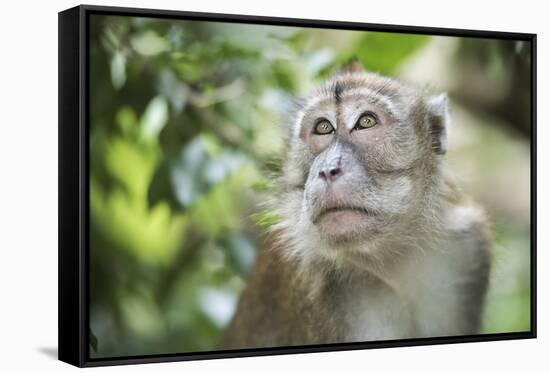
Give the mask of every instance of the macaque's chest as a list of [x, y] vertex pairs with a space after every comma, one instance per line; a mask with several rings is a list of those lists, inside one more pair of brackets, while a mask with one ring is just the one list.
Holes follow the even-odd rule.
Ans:
[[450, 258], [442, 253], [411, 264], [408, 268], [404, 268], [394, 280], [394, 290], [378, 281], [364, 281], [342, 290], [343, 294], [341, 301], [337, 308], [345, 318], [343, 323], [346, 327], [345, 336], [346, 341], [357, 341], [380, 340], [451, 335], [460, 333], [460, 329], [462, 324], [459, 288], [459, 276]]

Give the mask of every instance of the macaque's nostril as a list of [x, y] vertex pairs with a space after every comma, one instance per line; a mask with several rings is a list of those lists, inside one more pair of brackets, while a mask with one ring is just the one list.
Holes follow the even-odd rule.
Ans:
[[326, 170], [319, 171], [319, 175], [318, 173], [319, 178], [326, 180], [324, 181], [332, 182], [336, 180], [342, 173], [342, 171], [340, 167], [335, 167], [329, 169], [325, 171]]

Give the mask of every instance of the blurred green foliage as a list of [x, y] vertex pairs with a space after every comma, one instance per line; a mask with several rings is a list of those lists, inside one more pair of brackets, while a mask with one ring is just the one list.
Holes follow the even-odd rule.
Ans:
[[[376, 71], [382, 74], [386, 75], [394, 73], [404, 59], [426, 44], [430, 37], [424, 35], [375, 33], [366, 33], [360, 40], [357, 56], [362, 62], [367, 70], [372, 71]], [[375, 58], [372, 51], [376, 51]]]
[[[356, 55], [369, 70], [392, 75], [413, 55], [429, 43], [430, 37], [424, 36], [247, 25], [94, 15], [91, 19], [91, 90], [90, 265], [92, 357], [122, 356], [211, 350], [217, 343], [221, 330], [230, 318], [264, 232], [278, 218], [261, 205], [273, 187], [272, 174], [278, 170], [282, 141], [280, 121], [292, 107], [293, 97], [306, 93], [311, 86], [337, 69], [341, 63]], [[525, 321], [500, 320], [495, 315], [487, 330], [494, 331], [525, 327]], [[527, 302], [525, 288], [519, 288], [520, 295], [513, 300], [521, 307]], [[511, 303], [505, 298], [495, 308], [509, 307]]]

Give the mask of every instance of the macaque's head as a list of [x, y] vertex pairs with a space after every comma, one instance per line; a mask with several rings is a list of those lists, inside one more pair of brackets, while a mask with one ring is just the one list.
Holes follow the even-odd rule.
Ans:
[[391, 238], [392, 233], [403, 233], [432, 208], [430, 194], [436, 193], [434, 186], [440, 181], [439, 168], [441, 155], [446, 152], [446, 131], [448, 119], [446, 95], [430, 97], [422, 92], [391, 79], [360, 71], [353, 71], [339, 74], [322, 84], [303, 104], [290, 128], [287, 157], [284, 167], [284, 180], [288, 198], [283, 202], [285, 214], [296, 236], [305, 235], [309, 241], [318, 242], [320, 246], [343, 247], [370, 247], [362, 243], [374, 243], [382, 238]]

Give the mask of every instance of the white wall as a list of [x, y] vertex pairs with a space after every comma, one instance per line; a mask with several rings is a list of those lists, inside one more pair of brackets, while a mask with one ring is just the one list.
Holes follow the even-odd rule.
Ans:
[[[57, 11], [79, 4], [73, 1], [41, 2], [5, 1], [2, 6], [0, 28], [0, 205], [0, 369], [5, 372], [32, 371], [67, 371], [72, 368], [51, 357], [57, 345]], [[549, 208], [549, 197], [541, 192], [548, 187], [548, 173], [542, 172], [549, 159], [549, 150], [543, 148], [542, 141], [550, 141], [546, 124], [549, 120], [546, 103], [550, 100], [548, 92], [549, 40], [549, 22], [543, 1], [516, 1], [506, 5], [503, 1], [368, 1], [346, 0], [315, 2], [279, 0], [275, 1], [217, 0], [188, 1], [162, 0], [155, 1], [128, 0], [112, 3], [94, 0], [94, 4], [275, 16], [476, 29], [484, 29], [538, 33], [538, 109], [539, 235], [538, 241], [539, 283], [539, 340], [528, 340], [329, 353], [132, 366], [112, 368], [117, 371], [163, 371], [183, 369], [187, 372], [254, 371], [318, 371], [341, 372], [345, 370], [450, 372], [481, 371], [517, 372], [538, 366], [548, 366], [549, 337], [548, 306], [549, 258], [546, 250], [549, 240], [542, 211]]]

